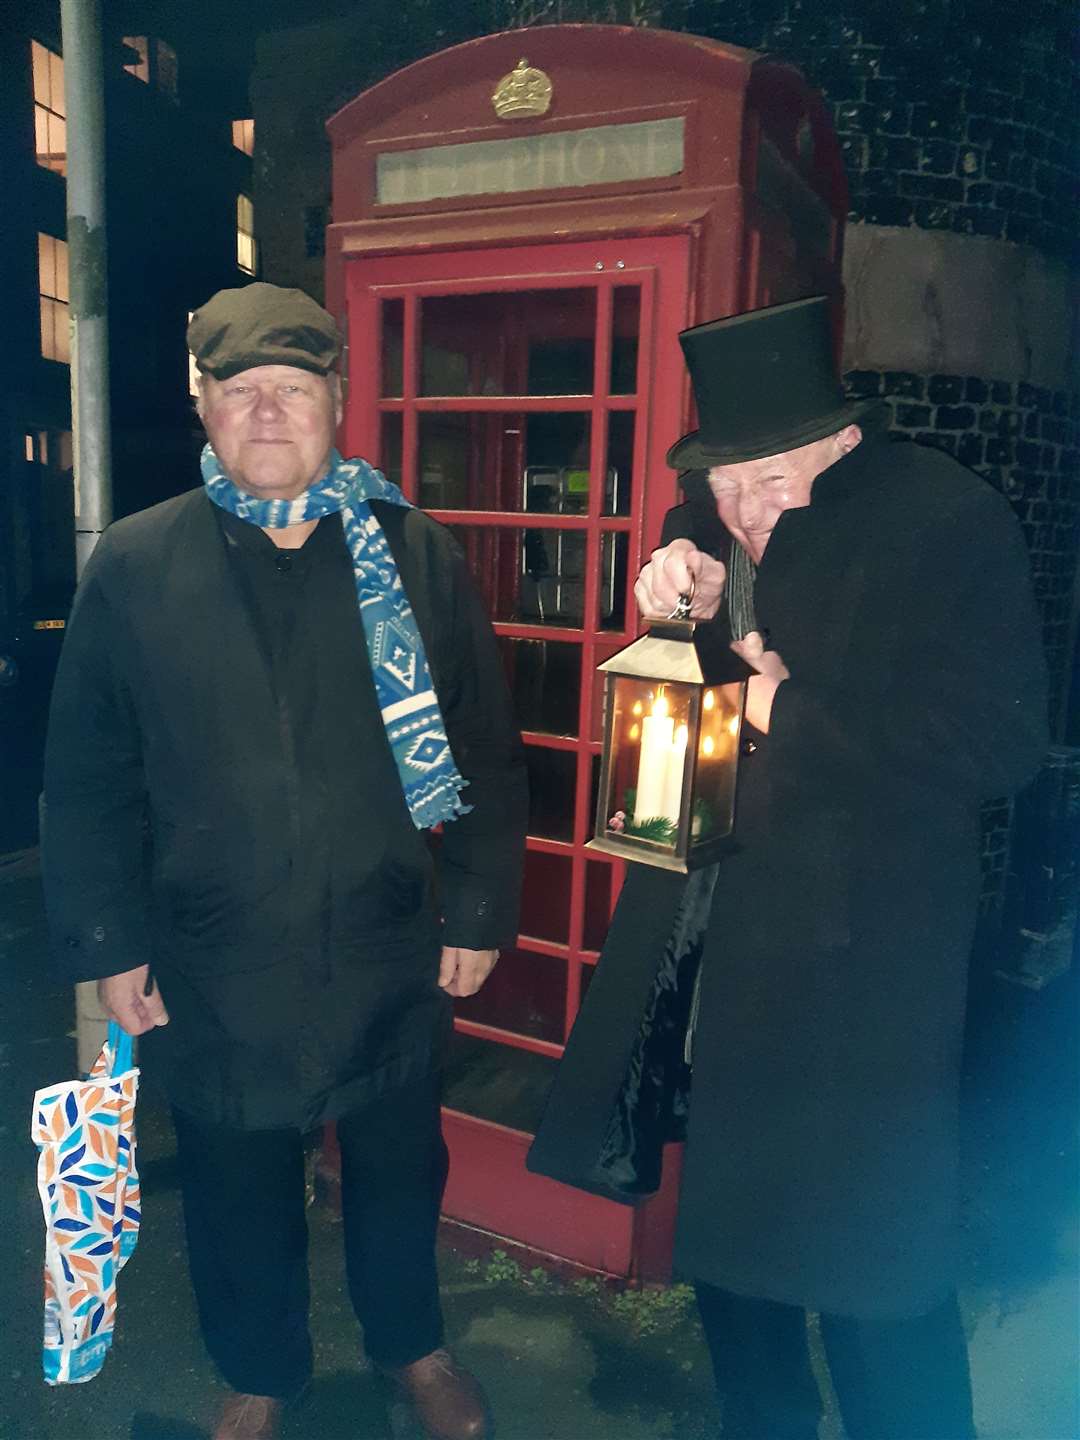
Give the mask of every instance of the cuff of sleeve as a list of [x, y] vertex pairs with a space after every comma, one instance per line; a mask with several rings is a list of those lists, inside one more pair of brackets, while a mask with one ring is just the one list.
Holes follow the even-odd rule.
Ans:
[[152, 954], [148, 935], [143, 926], [110, 922], [106, 919], [75, 925], [60, 926], [54, 933], [52, 947], [55, 967], [63, 977], [73, 983], [96, 980], [127, 972], [147, 962]]
[[446, 945], [478, 950], [498, 948], [513, 945], [516, 939], [517, 911], [516, 894], [511, 907], [503, 897], [497, 900], [488, 893], [473, 892], [456, 896], [452, 901], [448, 897], [444, 917], [442, 943]]
[[841, 750], [850, 756], [851, 748], [850, 724], [844, 727], [839, 724], [839, 707], [824, 705], [822, 692], [812, 685], [788, 677], [778, 686], [773, 698], [768, 731], [770, 746], [781, 749], [795, 742], [804, 754], [809, 746], [817, 756], [819, 763], [830, 763]]
[[820, 783], [849, 785], [869, 775], [875, 766], [882, 763], [882, 747], [889, 743], [889, 733], [880, 720], [875, 724], [857, 699], [849, 692], [841, 692], [790, 678], [780, 685], [774, 697], [768, 740], [774, 761], [784, 765], [804, 767], [804, 773], [815, 775]]

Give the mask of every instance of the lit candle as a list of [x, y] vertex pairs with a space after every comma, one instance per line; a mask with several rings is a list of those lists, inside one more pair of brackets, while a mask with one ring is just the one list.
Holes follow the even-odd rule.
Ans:
[[683, 779], [688, 739], [688, 729], [686, 725], [679, 725], [675, 730], [672, 745], [668, 757], [661, 813], [674, 824], [678, 823], [681, 808]]
[[634, 816], [637, 823], [663, 814], [666, 774], [673, 743], [674, 721], [670, 714], [667, 700], [661, 694], [653, 704], [652, 713], [642, 719], [642, 733], [636, 789]]

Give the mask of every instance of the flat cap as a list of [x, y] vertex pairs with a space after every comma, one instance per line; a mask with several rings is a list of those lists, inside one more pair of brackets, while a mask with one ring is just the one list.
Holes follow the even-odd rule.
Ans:
[[241, 288], [220, 290], [194, 313], [187, 330], [188, 346], [200, 370], [221, 381], [250, 368], [265, 365], [287, 365], [324, 375], [332, 369], [341, 349], [341, 335], [332, 316], [301, 290], [257, 281]]

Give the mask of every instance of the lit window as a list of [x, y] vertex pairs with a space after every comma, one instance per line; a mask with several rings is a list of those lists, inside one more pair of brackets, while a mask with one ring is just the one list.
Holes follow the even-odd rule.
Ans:
[[240, 269], [251, 276], [257, 274], [257, 244], [255, 240], [253, 206], [250, 197], [240, 194], [237, 198], [237, 264]]
[[253, 119], [232, 120], [232, 142], [233, 146], [249, 156], [254, 153], [254, 123]]
[[[26, 461], [48, 467], [50, 457], [49, 432], [45, 430], [26, 430], [24, 442], [24, 452]], [[65, 436], [67, 445], [67, 453], [70, 457], [71, 433], [72, 432], [54, 432], [59, 446], [57, 454], [58, 468], [63, 469]], [[67, 463], [67, 469], [71, 466], [70, 458]]]
[[176, 51], [166, 42], [159, 39], [155, 42], [156, 54], [156, 83], [158, 88], [171, 99], [176, 101], [178, 97], [178, 71]]
[[40, 308], [41, 350], [43, 358], [70, 364], [68, 259], [68, 247], [65, 241], [49, 235], [38, 233], [39, 296]]
[[62, 175], [66, 174], [66, 131], [63, 60], [60, 55], [51, 51], [36, 41], [31, 41], [33, 84], [36, 158], [38, 164]]
[[144, 36], [124, 36], [122, 42], [127, 55], [123, 68], [125, 72], [130, 74], [144, 83], [149, 84], [149, 57], [148, 38]]

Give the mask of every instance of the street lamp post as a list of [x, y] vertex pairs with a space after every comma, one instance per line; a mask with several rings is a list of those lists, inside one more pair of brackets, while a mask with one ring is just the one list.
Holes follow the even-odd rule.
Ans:
[[[97, 541], [112, 518], [112, 498], [105, 209], [105, 115], [100, 0], [60, 0], [67, 123], [67, 235], [69, 266], [71, 342], [71, 401], [74, 459], [74, 499], [77, 576], [81, 575]], [[98, 1003], [94, 982], [76, 986], [76, 1025], [79, 1069], [88, 1072], [105, 1038], [107, 1023]]]

